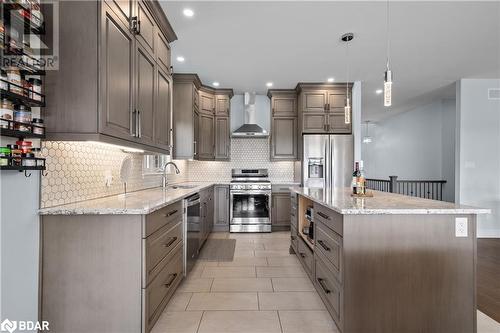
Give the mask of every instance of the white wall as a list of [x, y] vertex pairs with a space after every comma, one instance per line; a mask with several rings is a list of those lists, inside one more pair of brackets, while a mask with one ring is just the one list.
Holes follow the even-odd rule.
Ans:
[[478, 237], [495, 237], [500, 238], [500, 100], [488, 100], [488, 88], [500, 88], [500, 79], [463, 79], [457, 83], [457, 125], [459, 129], [458, 138], [456, 173], [457, 184], [456, 199], [460, 203], [492, 209], [493, 215], [479, 215], [478, 220]]
[[399, 179], [432, 180], [447, 180], [443, 193], [443, 200], [453, 201], [454, 197], [454, 116], [454, 101], [440, 100], [388, 118], [374, 124], [370, 124], [369, 132], [373, 139], [372, 143], [362, 145], [362, 156], [365, 163], [366, 174], [370, 178], [388, 179], [390, 175], [397, 175]]

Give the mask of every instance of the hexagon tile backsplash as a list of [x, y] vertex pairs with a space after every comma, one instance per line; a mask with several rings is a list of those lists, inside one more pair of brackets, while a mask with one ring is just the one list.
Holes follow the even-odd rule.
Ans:
[[[42, 143], [42, 157], [46, 158], [48, 175], [42, 178], [41, 207], [48, 207], [124, 193], [124, 187], [119, 175], [122, 160], [129, 155], [132, 159], [132, 175], [127, 185], [128, 192], [161, 186], [161, 175], [142, 175], [142, 166], [143, 158], [142, 154], [124, 152], [118, 147], [90, 142], [69, 142], [47, 141]], [[180, 181], [187, 178], [187, 163], [183, 161], [176, 161], [181, 171], [181, 175], [169, 175], [169, 179], [173, 181]], [[106, 186], [105, 177], [112, 175], [112, 182], [110, 186]]]
[[[132, 176], [127, 185], [128, 192], [161, 186], [161, 175], [142, 175], [143, 154], [126, 153], [118, 147], [91, 142], [71, 142], [47, 141], [42, 143], [42, 157], [46, 158], [48, 175], [42, 178], [41, 207], [48, 207], [104, 197], [124, 193], [124, 187], [120, 179], [119, 172], [122, 160], [128, 156], [132, 157]], [[231, 180], [231, 168], [268, 168], [271, 181], [278, 182], [294, 182], [294, 162], [270, 162], [269, 157], [269, 139], [260, 138], [258, 139], [231, 139], [231, 162], [213, 161], [175, 161], [181, 171], [180, 175], [170, 174], [168, 176], [170, 182], [191, 181], [213, 181], [227, 182]], [[112, 182], [108, 187], [105, 180], [111, 174]]]

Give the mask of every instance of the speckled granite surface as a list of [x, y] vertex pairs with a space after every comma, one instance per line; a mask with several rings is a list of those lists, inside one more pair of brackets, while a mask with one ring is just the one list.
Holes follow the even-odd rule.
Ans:
[[492, 212], [488, 209], [484, 209], [444, 202], [407, 196], [385, 192], [373, 191], [375, 197], [361, 198], [355, 198], [351, 197], [351, 188], [315, 188], [291, 187], [292, 191], [306, 197], [335, 211], [341, 214], [348, 215], [390, 214], [488, 214]]
[[162, 188], [155, 188], [135, 192], [131, 192], [126, 195], [118, 195], [102, 198], [90, 200], [64, 205], [45, 208], [39, 210], [39, 215], [95, 215], [140, 214], [148, 214], [189, 196], [196, 193], [205, 188], [220, 183], [208, 182], [190, 182], [188, 183], [172, 184], [175, 185], [186, 185], [194, 187], [188, 189], [178, 188], [169, 188], [165, 190]]

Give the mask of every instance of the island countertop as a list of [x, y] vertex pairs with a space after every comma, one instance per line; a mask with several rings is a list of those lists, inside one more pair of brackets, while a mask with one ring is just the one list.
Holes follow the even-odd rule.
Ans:
[[[132, 192], [125, 194], [116, 195], [58, 206], [43, 208], [39, 210], [39, 215], [116, 215], [120, 214], [141, 215], [145, 215], [151, 213], [168, 205], [183, 199], [213, 185], [220, 184], [219, 182], [188, 182], [186, 183], [173, 184], [165, 189], [160, 187]], [[187, 186], [190, 188], [173, 188], [179, 186]]]
[[374, 197], [358, 198], [351, 197], [351, 188], [319, 188], [297, 187], [290, 187], [291, 191], [314, 201], [344, 215], [357, 215], [412, 214], [416, 215], [427, 214], [488, 214], [492, 212], [488, 209], [478, 208], [446, 202], [407, 196], [398, 194], [377, 191], [373, 191]]

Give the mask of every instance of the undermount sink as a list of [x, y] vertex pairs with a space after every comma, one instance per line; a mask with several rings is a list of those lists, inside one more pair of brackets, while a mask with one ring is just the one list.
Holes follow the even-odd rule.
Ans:
[[196, 187], [199, 185], [170, 185], [166, 187], [168, 188], [166, 189], [191, 189]]

